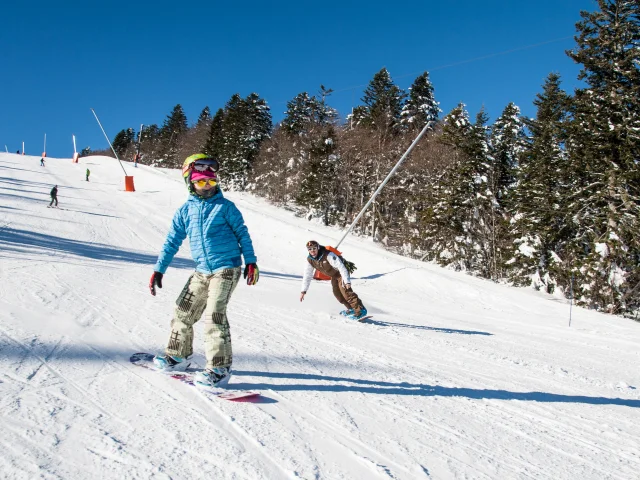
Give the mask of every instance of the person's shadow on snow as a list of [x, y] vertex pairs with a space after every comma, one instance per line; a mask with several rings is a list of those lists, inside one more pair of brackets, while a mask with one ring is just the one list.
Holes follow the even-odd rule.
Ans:
[[[347, 393], [352, 392], [387, 395], [402, 395], [432, 397], [464, 397], [473, 399], [515, 400], [548, 403], [579, 403], [595, 405], [615, 405], [636, 408], [640, 408], [640, 399], [630, 399], [557, 394], [544, 392], [514, 392], [505, 390], [487, 389], [479, 389], [460, 387], [447, 387], [435, 385], [374, 381], [370, 380], [309, 374], [243, 371], [233, 369], [233, 374], [236, 380], [232, 388], [252, 390], [272, 390], [277, 392], [296, 391], [339, 392]], [[262, 382], [258, 383], [240, 383], [237, 378], [242, 376], [298, 380], [306, 383], [275, 384]], [[335, 382], [328, 385], [324, 382]], [[315, 383], [310, 381], [318, 381], [323, 383]]]

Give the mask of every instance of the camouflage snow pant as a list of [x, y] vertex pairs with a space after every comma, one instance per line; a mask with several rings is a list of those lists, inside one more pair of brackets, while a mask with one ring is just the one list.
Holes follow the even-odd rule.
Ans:
[[229, 324], [227, 318], [226, 311], [228, 302], [240, 278], [240, 267], [223, 270], [211, 275], [194, 272], [187, 282], [176, 302], [176, 306], [171, 325], [171, 334], [165, 353], [172, 356], [187, 357], [193, 353], [193, 326], [205, 312], [204, 328], [206, 368], [223, 367], [229, 367], [232, 363], [232, 348]]

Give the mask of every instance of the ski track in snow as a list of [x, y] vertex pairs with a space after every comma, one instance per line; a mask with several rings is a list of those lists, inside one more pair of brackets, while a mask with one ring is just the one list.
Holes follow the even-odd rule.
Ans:
[[[340, 248], [358, 267], [352, 282], [373, 316], [363, 324], [336, 315], [341, 308], [324, 282], [314, 282], [303, 304], [298, 301], [306, 241], [312, 238], [331, 245], [342, 235], [339, 230], [294, 217], [292, 213], [247, 194], [227, 194], [241, 209], [253, 238], [262, 277], [256, 286], [239, 285], [229, 306], [235, 361], [231, 387], [257, 390], [263, 395], [258, 402], [231, 402], [211, 398], [192, 387], [128, 363], [132, 352], [161, 352], [167, 339], [174, 302], [193, 268], [186, 241], [154, 298], [149, 293], [147, 283], [174, 212], [188, 196], [179, 172], [125, 164], [128, 174], [135, 174], [136, 193], [124, 192], [123, 172], [116, 160], [93, 156], [76, 165], [69, 159], [49, 159], [43, 169], [37, 157], [0, 154], [0, 447], [0, 476], [10, 479], [65, 478], [392, 479], [632, 479], [640, 472], [640, 351], [640, 323], [574, 308], [572, 328], [568, 328], [568, 305], [564, 299], [493, 283], [386, 252], [368, 240], [351, 237]], [[195, 363], [203, 366], [201, 324], [195, 325]], [[59, 184], [60, 209], [46, 209], [52, 184]], [[83, 180], [87, 164], [92, 169], [91, 183]]]

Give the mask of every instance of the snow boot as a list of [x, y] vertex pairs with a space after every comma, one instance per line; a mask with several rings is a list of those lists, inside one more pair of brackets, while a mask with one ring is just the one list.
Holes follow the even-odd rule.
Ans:
[[354, 314], [354, 309], [351, 308], [351, 309], [341, 311], [340, 314], [340, 315], [345, 316], [349, 316]]
[[362, 307], [359, 315], [357, 315], [354, 313], [350, 315], [348, 315], [348, 318], [356, 320], [359, 320], [368, 315], [366, 314], [368, 313], [366, 308]]
[[164, 372], [168, 372], [185, 371], [190, 365], [192, 356], [190, 356], [185, 358], [167, 355], [155, 356], [153, 360], [154, 366], [159, 370]]
[[216, 367], [212, 369], [208, 369], [198, 372], [194, 378], [194, 382], [197, 386], [207, 388], [222, 388], [226, 387], [231, 376], [231, 369], [228, 367]]

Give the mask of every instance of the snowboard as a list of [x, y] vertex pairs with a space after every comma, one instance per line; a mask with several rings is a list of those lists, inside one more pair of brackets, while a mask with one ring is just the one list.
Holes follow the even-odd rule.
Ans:
[[188, 371], [182, 372], [169, 372], [165, 373], [155, 368], [153, 361], [155, 355], [142, 352], [133, 354], [130, 358], [130, 362], [134, 365], [151, 370], [196, 388], [208, 396], [214, 397], [220, 399], [235, 401], [242, 401], [248, 399], [256, 399], [260, 396], [259, 392], [244, 390], [235, 390], [231, 389], [200, 386], [194, 382], [194, 374]]
[[351, 315], [346, 315], [342, 313], [344, 312], [340, 312], [339, 315], [347, 319], [352, 320], [356, 320], [361, 323], [368, 319], [372, 318], [372, 315], [365, 315], [365, 316], [358, 319]]
[[372, 315], [366, 315], [363, 317], [356, 319], [355, 317], [347, 315], [343, 315], [341, 314], [342, 317], [347, 319], [350, 320], [354, 320], [359, 322], [362, 323], [371, 318], [372, 318]]

